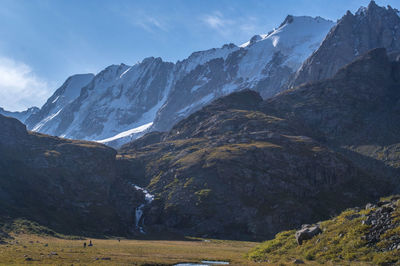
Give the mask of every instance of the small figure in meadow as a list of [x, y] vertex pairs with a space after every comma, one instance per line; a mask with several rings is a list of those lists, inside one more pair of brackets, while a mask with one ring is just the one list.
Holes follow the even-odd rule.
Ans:
[[88, 246], [93, 246], [91, 239]]
[[86, 242], [84, 242], [83, 247], [86, 248]]

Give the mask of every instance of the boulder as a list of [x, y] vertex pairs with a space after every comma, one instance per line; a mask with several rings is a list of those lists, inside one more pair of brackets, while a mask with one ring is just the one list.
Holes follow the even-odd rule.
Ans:
[[303, 241], [304, 240], [308, 240], [321, 233], [322, 233], [322, 231], [319, 226], [320, 225], [311, 225], [305, 224], [307, 225], [303, 225], [301, 230], [297, 231], [295, 234], [296, 239], [298, 244], [301, 245]]
[[303, 261], [299, 259], [295, 259], [293, 262], [293, 264], [304, 264], [304, 261]]

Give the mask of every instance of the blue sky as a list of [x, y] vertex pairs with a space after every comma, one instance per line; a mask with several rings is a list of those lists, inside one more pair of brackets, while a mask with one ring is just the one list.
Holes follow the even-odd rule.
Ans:
[[[361, 5], [366, 6], [370, 0], [338, 0], [334, 1], [318, 0], [241, 0], [149, 0], [143, 1], [101, 0], [0, 0], [0, 106], [10, 110], [21, 110], [33, 105], [41, 106], [45, 101], [64, 81], [68, 76], [78, 73], [97, 73], [108, 65], [122, 63], [133, 64], [149, 56], [160, 57], [167, 61], [175, 61], [183, 59], [195, 51], [218, 47], [230, 42], [241, 44], [255, 34], [266, 33], [281, 23], [287, 14], [319, 16], [336, 21], [348, 10], [355, 12]], [[377, 5], [389, 5], [400, 10], [400, 0], [376, 0]]]

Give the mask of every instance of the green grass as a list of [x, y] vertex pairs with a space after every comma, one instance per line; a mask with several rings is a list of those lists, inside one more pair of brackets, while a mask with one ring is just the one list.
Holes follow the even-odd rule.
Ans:
[[185, 150], [187, 153], [186, 155], [178, 159], [174, 164], [179, 165], [181, 170], [197, 165], [200, 162], [206, 163], [217, 160], [229, 160], [240, 157], [244, 152], [248, 152], [249, 150], [260, 149], [271, 149], [282, 148], [282, 146], [273, 143], [261, 141], [258, 141], [249, 143], [232, 144], [224, 145], [216, 147], [209, 147], [201, 148], [198, 146], [194, 150], [193, 146], [189, 151], [189, 149]]
[[20, 235], [21, 234], [31, 234], [41, 236], [50, 236], [58, 238], [67, 239], [81, 239], [81, 237], [71, 235], [67, 235], [61, 234], [55, 231], [30, 220], [22, 219], [0, 219], [0, 230], [8, 234]]
[[[250, 261], [266, 262], [274, 264], [285, 263], [289, 263], [295, 259], [299, 259], [303, 260], [307, 263], [315, 263], [319, 264], [326, 263], [346, 265], [360, 264], [365, 265], [385, 265], [397, 261], [400, 257], [400, 250], [385, 252], [381, 252], [375, 247], [368, 247], [363, 237], [369, 231], [369, 226], [361, 224], [370, 210], [363, 210], [359, 211], [353, 210], [347, 210], [338, 216], [330, 220], [325, 221], [320, 224], [323, 233], [310, 240], [305, 241], [300, 247], [295, 240], [295, 230], [287, 231], [277, 234], [275, 238], [269, 241], [264, 242], [247, 254]], [[400, 227], [396, 227], [395, 229], [389, 230], [382, 236], [380, 241], [377, 246], [384, 247], [390, 244], [389, 236], [400, 233]], [[394, 223], [400, 216], [400, 207], [392, 214]], [[396, 204], [400, 204], [399, 200]]]

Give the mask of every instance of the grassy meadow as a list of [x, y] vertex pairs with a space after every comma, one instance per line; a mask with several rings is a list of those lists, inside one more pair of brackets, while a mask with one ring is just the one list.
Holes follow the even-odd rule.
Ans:
[[13, 239], [9, 239], [0, 245], [0, 265], [16, 265], [27, 264], [50, 265], [87, 265], [92, 264], [115, 265], [172, 265], [182, 262], [199, 262], [202, 260], [216, 260], [229, 261], [231, 265], [261, 265], [258, 263], [252, 262], [245, 258], [246, 253], [259, 243], [237, 241], [190, 239], [181, 241], [161, 240], [150, 240], [106, 239], [90, 239], [93, 243], [92, 247], [83, 247], [84, 242], [89, 243], [89, 239], [79, 240], [64, 239], [50, 236], [43, 236], [32, 234], [16, 234], [12, 235]]

